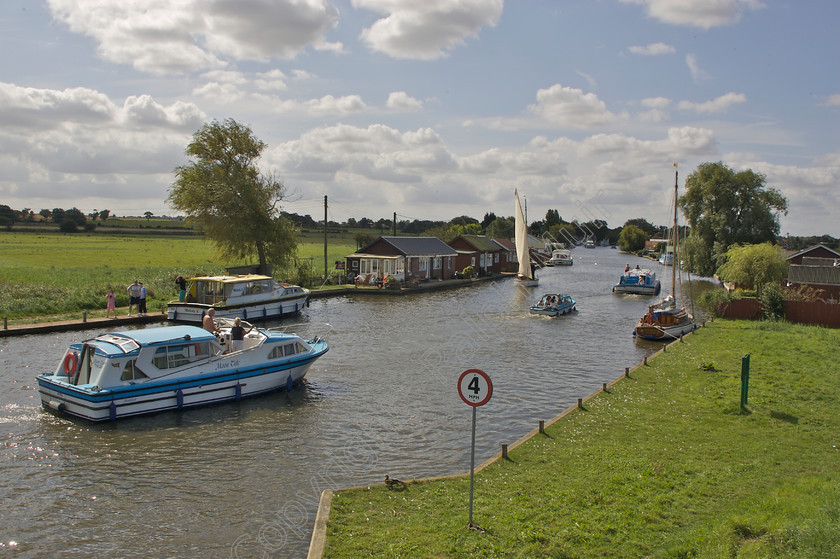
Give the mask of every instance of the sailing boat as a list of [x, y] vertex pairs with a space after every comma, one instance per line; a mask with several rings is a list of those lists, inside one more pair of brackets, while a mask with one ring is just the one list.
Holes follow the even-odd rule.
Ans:
[[677, 206], [678, 194], [678, 171], [675, 169], [674, 204], [674, 217], [671, 238], [673, 249], [673, 262], [671, 278], [671, 293], [658, 304], [650, 306], [648, 311], [639, 321], [634, 330], [634, 335], [645, 339], [658, 340], [674, 339], [692, 331], [694, 327], [694, 317], [687, 312], [684, 304], [678, 308], [676, 299], [677, 277], [679, 266], [679, 261], [677, 253], [678, 241]]
[[534, 268], [531, 263], [530, 252], [528, 246], [528, 238], [526, 221], [518, 195], [518, 193], [515, 189], [515, 241], [517, 257], [519, 265], [518, 272], [516, 278], [517, 284], [526, 287], [533, 287], [538, 286], [539, 282], [534, 273]]

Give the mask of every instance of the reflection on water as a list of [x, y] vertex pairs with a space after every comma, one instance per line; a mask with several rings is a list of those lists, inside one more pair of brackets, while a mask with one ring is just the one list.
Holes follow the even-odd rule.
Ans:
[[[326, 334], [332, 349], [313, 365], [302, 388], [216, 406], [128, 419], [105, 425], [67, 421], [41, 410], [34, 376], [53, 369], [68, 342], [93, 336], [87, 331], [0, 339], [0, 419], [6, 435], [0, 449], [0, 517], [4, 518], [3, 546], [16, 541], [16, 556], [122, 556], [305, 557], [320, 492], [328, 488], [381, 482], [384, 473], [407, 479], [468, 471], [471, 410], [458, 398], [456, 382], [462, 370], [478, 367], [489, 374], [495, 386], [492, 401], [478, 410], [477, 458], [480, 462], [497, 452], [501, 443], [511, 443], [593, 391], [660, 347], [655, 342], [635, 341], [630, 332], [653, 298], [613, 295], [611, 290], [626, 262], [648, 263], [609, 249], [574, 250], [575, 266], [541, 270], [539, 288], [527, 290], [506, 279], [474, 287], [407, 297], [348, 296], [314, 301], [297, 326]], [[568, 292], [578, 301], [578, 313], [556, 318], [529, 315], [527, 308], [544, 292]]]

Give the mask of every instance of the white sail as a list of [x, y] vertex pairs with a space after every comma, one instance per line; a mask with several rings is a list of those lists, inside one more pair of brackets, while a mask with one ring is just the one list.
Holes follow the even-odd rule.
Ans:
[[530, 262], [530, 257], [528, 247], [527, 225], [517, 191], [515, 191], [516, 206], [515, 221], [515, 241], [517, 257], [519, 264], [518, 275], [523, 278], [533, 279]]

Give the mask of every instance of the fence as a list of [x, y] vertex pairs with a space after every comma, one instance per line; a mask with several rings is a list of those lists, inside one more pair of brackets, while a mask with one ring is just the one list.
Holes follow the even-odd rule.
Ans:
[[[836, 328], [840, 328], [840, 304], [829, 304], [822, 302], [787, 301], [785, 305], [785, 320], [792, 323], [811, 324]], [[755, 320], [762, 318], [762, 307], [758, 299], [736, 299], [729, 303], [721, 305], [720, 316], [725, 318]]]

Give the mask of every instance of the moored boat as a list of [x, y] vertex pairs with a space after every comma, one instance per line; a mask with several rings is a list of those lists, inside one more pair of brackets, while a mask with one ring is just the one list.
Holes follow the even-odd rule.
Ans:
[[660, 293], [661, 285], [654, 272], [648, 269], [635, 268], [626, 270], [619, 279], [618, 283], [613, 286], [612, 291], [615, 293], [623, 293], [647, 295], [657, 295]]
[[[212, 333], [197, 326], [181, 325], [105, 333], [88, 340], [71, 344], [62, 357], [55, 371], [37, 377], [42, 406], [52, 411], [93, 421], [102, 421], [168, 410], [181, 409], [243, 398], [284, 388], [288, 390], [301, 381], [312, 363], [329, 350], [327, 342], [317, 337], [307, 340], [297, 335], [270, 329], [258, 329], [243, 321], [241, 332], [234, 331], [234, 321], [217, 320], [218, 332]], [[242, 334], [241, 344], [231, 340]]]
[[550, 293], [542, 296], [538, 303], [529, 308], [530, 313], [547, 316], [560, 316], [576, 311], [576, 302], [569, 294], [556, 294]]
[[634, 330], [633, 335], [639, 338], [654, 340], [665, 340], [677, 338], [694, 330], [694, 318], [686, 309], [684, 304], [678, 306], [676, 297], [678, 284], [679, 262], [677, 255], [678, 237], [677, 203], [678, 199], [678, 172], [675, 170], [674, 201], [673, 225], [671, 236], [673, 243], [673, 262], [671, 278], [671, 293], [658, 304], [650, 306], [647, 313], [640, 319]]
[[230, 318], [239, 317], [251, 321], [280, 318], [298, 313], [308, 304], [309, 290], [299, 286], [278, 281], [269, 276], [253, 274], [246, 275], [227, 275], [194, 277], [188, 280], [185, 301], [172, 301], [167, 306], [167, 318], [174, 321], [200, 323], [208, 309], [215, 308], [215, 318]]
[[555, 249], [552, 253], [551, 259], [549, 261], [551, 265], [556, 266], [569, 266], [573, 265], [573, 259], [570, 250], [566, 249]]

